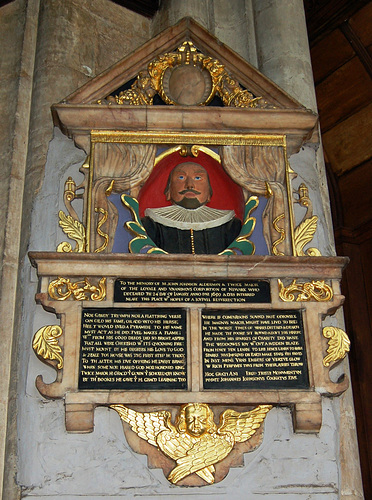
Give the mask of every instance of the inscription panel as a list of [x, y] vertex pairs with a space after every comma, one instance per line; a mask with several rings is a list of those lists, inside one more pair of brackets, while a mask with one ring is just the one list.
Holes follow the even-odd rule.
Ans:
[[270, 287], [268, 282], [263, 280], [237, 281], [207, 281], [185, 280], [131, 280], [118, 279], [115, 281], [114, 298], [114, 302], [190, 302], [201, 303], [199, 302], [250, 303], [269, 303], [271, 299], [270, 296]]
[[303, 329], [302, 315], [300, 311], [287, 310], [273, 311], [247, 311], [203, 310], [202, 315], [203, 377], [203, 385], [205, 389], [260, 389], [309, 388], [309, 383]]
[[105, 389], [138, 390], [187, 389], [186, 316], [186, 311], [181, 309], [117, 309], [90, 308], [82, 310], [82, 323], [80, 357], [79, 384], [79, 389]]

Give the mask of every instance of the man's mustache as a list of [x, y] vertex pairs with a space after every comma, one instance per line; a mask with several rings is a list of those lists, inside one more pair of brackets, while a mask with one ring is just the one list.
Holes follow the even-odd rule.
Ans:
[[179, 192], [179, 194], [185, 194], [189, 192], [193, 193], [197, 195], [201, 194], [201, 192], [198, 192], [198, 191], [191, 188], [190, 189], [186, 189]]

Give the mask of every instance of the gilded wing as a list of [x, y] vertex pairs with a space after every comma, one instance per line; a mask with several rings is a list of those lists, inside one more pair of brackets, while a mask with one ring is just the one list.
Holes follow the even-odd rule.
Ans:
[[[157, 436], [157, 444], [163, 453], [176, 461], [181, 458], [186, 456], [188, 452], [199, 439], [191, 436], [186, 433], [182, 433], [172, 430], [166, 430], [160, 432]], [[216, 471], [212, 465], [195, 472], [208, 483], [214, 483], [214, 478], [213, 473]]]
[[267, 413], [273, 407], [270, 405], [261, 405], [251, 411], [240, 413], [230, 409], [226, 410], [220, 417], [220, 424], [218, 432], [223, 435], [230, 433], [232, 434], [236, 442], [243, 442], [249, 439], [257, 430], [261, 425], [265, 418]]
[[175, 430], [166, 429], [162, 431], [157, 435], [156, 440], [157, 445], [163, 453], [174, 460], [176, 460], [186, 455], [186, 454], [193, 445], [196, 439], [192, 437], [185, 433], [180, 433]]
[[157, 443], [156, 439], [158, 434], [163, 431], [175, 430], [171, 422], [171, 416], [170, 412], [166, 411], [143, 413], [130, 409], [123, 405], [110, 405], [110, 407], [119, 413], [121, 419], [129, 424], [134, 432], [140, 437], [156, 447]]
[[214, 464], [224, 459], [230, 452], [234, 445], [234, 439], [232, 435], [228, 433], [224, 435], [206, 433], [197, 440], [192, 447], [187, 451], [186, 455], [177, 460], [177, 465], [168, 476], [168, 480], [175, 484], [189, 474], [196, 473], [210, 483], [214, 482], [214, 478], [212, 472], [214, 472]]

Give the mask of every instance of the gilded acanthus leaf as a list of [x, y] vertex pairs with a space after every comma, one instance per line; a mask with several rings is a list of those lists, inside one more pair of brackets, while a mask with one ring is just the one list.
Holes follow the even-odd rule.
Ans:
[[[66, 215], [63, 211], [59, 211], [59, 225], [63, 231], [70, 239], [75, 240], [76, 244], [75, 248], [72, 252], [83, 252], [85, 248], [85, 229], [82, 223], [69, 215]], [[63, 246], [59, 245], [57, 250], [61, 251], [65, 251]]]
[[62, 370], [63, 366], [63, 359], [61, 355], [62, 350], [58, 342], [58, 338], [62, 335], [63, 331], [61, 327], [57, 325], [49, 325], [51, 326], [42, 327], [35, 333], [33, 341], [32, 346], [36, 355], [46, 360], [58, 360], [57, 368]]
[[295, 228], [294, 233], [294, 240], [296, 255], [301, 256], [306, 256], [306, 254], [302, 249], [312, 240], [314, 235], [317, 228], [317, 224], [318, 218], [317, 216], [312, 216], [312, 217], [303, 221]]
[[323, 364], [327, 367], [331, 364], [343, 359], [350, 350], [350, 341], [347, 334], [342, 329], [335, 327], [324, 327], [323, 330], [323, 336], [328, 339], [328, 347], [327, 351], [328, 355], [323, 359]]

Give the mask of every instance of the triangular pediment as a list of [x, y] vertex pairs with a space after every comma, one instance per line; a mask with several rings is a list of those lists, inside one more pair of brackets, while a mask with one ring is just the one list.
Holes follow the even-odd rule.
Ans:
[[[176, 25], [164, 31], [74, 92], [58, 104], [52, 106], [53, 121], [67, 135], [73, 138], [79, 146], [88, 151], [91, 131], [138, 131], [161, 134], [167, 130], [177, 134], [187, 132], [261, 134], [287, 136], [288, 153], [297, 151], [304, 141], [312, 137], [317, 124], [317, 115], [304, 107], [227, 46], [190, 18], [184, 18]], [[205, 96], [201, 101], [193, 101], [193, 88], [188, 90], [188, 97], [177, 102], [177, 98], [190, 81], [190, 76], [196, 78], [204, 89], [201, 94]], [[162, 103], [175, 105], [157, 106], [156, 98], [162, 95]], [[216, 97], [221, 101], [213, 106]], [[199, 68], [201, 77], [194, 68]]]
[[176, 25], [167, 29], [101, 74], [94, 78], [82, 87], [66, 98], [63, 102], [74, 104], [93, 104], [113, 94], [128, 82], [137, 77], [139, 73], [147, 70], [149, 64], [153, 61], [175, 51], [186, 41], [192, 42], [196, 49], [207, 57], [217, 61], [242, 87], [250, 92], [256, 97], [260, 97], [273, 107], [281, 109], [296, 109], [303, 108], [300, 104], [236, 53], [217, 39], [191, 18], [184, 18]]

